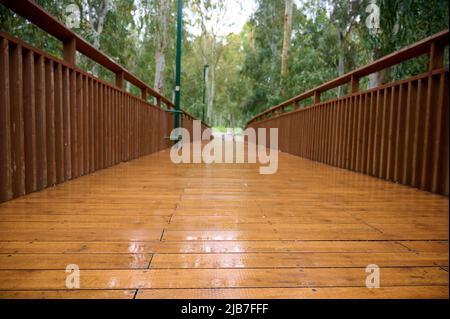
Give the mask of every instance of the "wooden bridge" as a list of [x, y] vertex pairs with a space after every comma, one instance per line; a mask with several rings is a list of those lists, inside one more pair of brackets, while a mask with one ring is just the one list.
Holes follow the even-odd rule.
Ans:
[[[170, 141], [166, 139], [173, 127], [172, 103], [68, 29], [31, 1], [0, 1], [64, 43], [64, 61], [53, 57], [4, 32], [0, 32], [0, 202], [0, 294], [3, 298], [448, 298], [448, 68], [444, 64], [444, 50], [448, 45], [448, 30], [440, 33], [298, 96], [257, 116], [247, 124], [254, 128], [279, 128], [279, 169], [275, 175], [260, 175], [258, 164], [173, 164], [169, 157]], [[422, 55], [430, 55], [429, 70], [425, 73], [369, 90], [359, 89], [359, 78]], [[77, 51], [116, 73], [116, 84], [107, 83], [79, 69], [74, 62]], [[349, 95], [329, 101], [320, 101], [321, 93], [347, 83], [352, 87]], [[367, 289], [367, 265], [378, 265], [381, 274], [380, 289]], [[68, 289], [66, 267], [76, 264], [80, 270], [80, 288]], [[124, 91], [124, 80], [141, 89], [141, 97], [134, 96]], [[192, 132], [194, 117], [184, 111], [184, 126]], [[300, 107], [301, 101], [313, 98], [310, 106]]]

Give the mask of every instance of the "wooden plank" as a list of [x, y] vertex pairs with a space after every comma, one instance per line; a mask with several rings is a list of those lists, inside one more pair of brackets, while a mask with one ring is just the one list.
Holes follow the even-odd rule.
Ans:
[[9, 70], [15, 70], [10, 72], [10, 82], [11, 114], [11, 125], [12, 129], [11, 134], [11, 139], [12, 151], [11, 158], [13, 171], [12, 172], [13, 197], [23, 196], [26, 192], [25, 175], [24, 123], [23, 96], [23, 69], [22, 46], [17, 45], [10, 48], [10, 61]]
[[406, 123], [404, 115], [406, 112], [408, 93], [406, 84], [402, 84], [399, 89], [399, 93], [398, 112], [396, 128], [396, 141], [394, 163], [394, 173], [393, 178], [394, 182], [401, 182], [403, 171], [403, 159], [405, 155], [404, 153], [405, 137], [405, 127]]
[[106, 298], [115, 299], [132, 299], [135, 294], [135, 290], [43, 290], [41, 291], [35, 290], [31, 291], [0, 291], [0, 299], [108, 299]]
[[382, 117], [381, 132], [380, 159], [379, 157], [380, 162], [378, 176], [381, 178], [386, 179], [387, 167], [388, 144], [389, 138], [389, 125], [391, 113], [390, 112], [391, 92], [391, 88], [386, 88], [384, 92], [382, 107], [382, 112], [381, 119]]
[[[444, 195], [449, 196], [449, 147], [442, 147], [442, 159], [440, 163], [441, 167], [441, 181], [440, 190]], [[443, 100], [445, 104], [443, 110], [442, 118], [444, 122], [443, 121], [442, 132], [443, 130], [442, 137], [443, 135], [442, 145], [449, 145], [449, 95], [448, 90], [444, 90], [444, 96]], [[448, 72], [445, 76], [445, 86], [448, 87], [449, 79]]]
[[85, 174], [84, 161], [84, 149], [83, 145], [84, 141], [84, 127], [83, 122], [84, 114], [84, 102], [83, 79], [83, 75], [77, 72], [76, 77], [76, 123], [77, 137], [76, 156], [78, 168], [78, 176], [82, 176]]
[[40, 190], [46, 188], [48, 184], [47, 175], [47, 139], [46, 104], [46, 98], [45, 100], [46, 93], [45, 70], [45, 60], [43, 56], [38, 56], [35, 62], [35, 76], [36, 100], [35, 104], [36, 108], [36, 152], [37, 188]]
[[89, 157], [90, 159], [90, 154], [89, 137], [91, 134], [89, 130], [90, 127], [89, 122], [90, 111], [89, 98], [89, 80], [87, 77], [83, 77], [82, 81], [83, 93], [83, 138], [84, 136], [83, 143], [83, 152], [84, 156], [83, 159], [84, 173], [88, 175], [91, 171]]
[[111, 165], [115, 165], [116, 163], [116, 95], [115, 90], [111, 90], [111, 154]]
[[88, 229], [78, 228], [80, 229], [63, 229], [51, 230], [45, 229], [41, 230], [37, 229], [26, 229], [14, 230], [0, 229], [0, 241], [10, 240], [15, 241], [27, 241], [31, 240], [42, 241], [107, 241], [120, 241], [124, 240], [143, 241], [151, 241], [160, 239], [163, 230], [143, 230], [117, 229], [109, 230], [92, 228]]
[[366, 174], [373, 175], [372, 173], [374, 153], [375, 148], [374, 145], [375, 138], [376, 110], [377, 109], [376, 104], [376, 92], [371, 92], [368, 107], [369, 112], [368, 133], [368, 142], [367, 157], [367, 161]]
[[70, 90], [70, 69], [63, 67], [63, 82], [62, 88], [63, 92], [62, 97], [63, 107], [62, 105], [63, 113], [63, 118], [64, 122], [63, 126], [64, 160], [64, 174], [65, 180], [72, 179], [72, 161], [71, 130], [71, 123]]
[[342, 146], [342, 151], [340, 157], [341, 164], [340, 167], [345, 168], [347, 168], [346, 164], [347, 155], [347, 151], [349, 147], [348, 142], [349, 130], [350, 124], [349, 126], [350, 108], [350, 103], [349, 101], [346, 97], [343, 101], [342, 111], [344, 112], [343, 119], [343, 130], [341, 146]]
[[346, 107], [346, 118], [345, 137], [344, 144], [345, 148], [343, 161], [344, 165], [344, 168], [349, 169], [350, 159], [351, 147], [352, 123], [353, 113], [352, 108], [353, 102], [351, 98], [347, 98], [345, 99]]
[[412, 168], [412, 172], [411, 185], [415, 187], [419, 187], [421, 182], [422, 164], [423, 155], [422, 153], [424, 142], [424, 138], [425, 122], [424, 120], [426, 112], [427, 84], [427, 79], [418, 79], [418, 87], [416, 105], [417, 105], [415, 117], [417, 121], [415, 128], [414, 137], [413, 149]]
[[104, 152], [105, 162], [105, 167], [109, 167], [111, 164], [111, 147], [110, 143], [111, 139], [110, 115], [111, 111], [110, 104], [110, 89], [107, 87], [105, 87], [104, 104], [104, 126], [105, 132], [104, 130], [105, 140]]
[[364, 135], [365, 119], [365, 109], [364, 107], [365, 95], [360, 95], [359, 98], [359, 102], [357, 107], [359, 111], [358, 112], [358, 118], [357, 120], [359, 124], [358, 123], [357, 142], [356, 161], [356, 165], [355, 169], [358, 173], [362, 171], [362, 159], [364, 138], [363, 133]]
[[70, 109], [70, 123], [71, 151], [71, 160], [72, 174], [72, 178], [76, 178], [80, 176], [79, 170], [78, 151], [78, 118], [79, 114], [78, 114], [77, 93], [77, 75], [76, 71], [70, 70], [69, 73], [69, 83], [70, 93], [69, 97]]
[[377, 90], [376, 94], [375, 107], [376, 108], [375, 112], [374, 135], [374, 150], [373, 154], [372, 173], [373, 176], [379, 177], [380, 164], [381, 148], [382, 124], [383, 117], [382, 111], [383, 113], [384, 90]]
[[[148, 288], [204, 288], [271, 287], [275, 288], [292, 287], [365, 287], [367, 274], [365, 268], [327, 268], [325, 272], [323, 268], [289, 269], [188, 269], [166, 270], [84, 270], [80, 285], [80, 289], [123, 289]], [[40, 290], [57, 289], [66, 289], [66, 273], [59, 270], [0, 270], [0, 290], [25, 290], [36, 289]], [[407, 268], [383, 268], [383, 286], [425, 285], [448, 286], [448, 273], [440, 268], [436, 267], [411, 267]]]
[[444, 145], [444, 134], [446, 134], [444, 121], [449, 121], [445, 116], [449, 114], [443, 109], [448, 109], [448, 100], [444, 101], [447, 96], [446, 96], [445, 92], [448, 87], [445, 78], [445, 74], [441, 74], [435, 93], [438, 96], [437, 103], [434, 107], [436, 112], [433, 130], [432, 160], [430, 164], [432, 168], [431, 171], [431, 191], [435, 193], [440, 192], [443, 184], [442, 179], [442, 167], [449, 164], [448, 163], [440, 164], [443, 160], [443, 149], [448, 147], [448, 143]]
[[[333, 145], [332, 146], [333, 122], [333, 112], [332, 105], [328, 104], [326, 108], [325, 107], [326, 117], [326, 132], [327, 130], [326, 137], [326, 141], [325, 150], [326, 148], [325, 157], [325, 163], [327, 164], [331, 164], [331, 160]], [[293, 127], [295, 127], [295, 120], [292, 126]]]
[[94, 83], [94, 120], [94, 133], [95, 139], [94, 143], [95, 159], [95, 170], [99, 170], [101, 165], [100, 164], [100, 109], [100, 99], [99, 84], [96, 80]]
[[56, 162], [56, 143], [55, 138], [56, 134], [55, 125], [55, 81], [54, 68], [53, 61], [49, 60], [45, 60], [45, 81], [46, 85], [45, 96], [45, 106], [46, 122], [47, 158], [47, 182], [48, 186], [52, 186], [57, 183]]
[[386, 179], [390, 180], [394, 180], [395, 167], [395, 163], [396, 149], [395, 149], [397, 142], [396, 138], [397, 138], [396, 132], [397, 130], [398, 119], [399, 113], [398, 109], [399, 97], [399, 86], [393, 86], [392, 88], [390, 108], [389, 134], [388, 144], [387, 165]]
[[63, 42], [63, 49], [64, 61], [70, 65], [70, 66], [75, 67], [76, 63], [76, 50], [77, 52], [76, 43], [76, 39], [75, 37], [71, 37]]
[[90, 172], [96, 171], [95, 162], [95, 136], [96, 138], [95, 117], [96, 112], [95, 109], [97, 105], [96, 103], [95, 105], [96, 97], [94, 96], [95, 92], [95, 88], [94, 79], [89, 79], [89, 134], [89, 150], [90, 158], [89, 156], [90, 168]]
[[61, 64], [58, 64], [56, 69], [55, 78], [55, 117], [56, 141], [57, 139], [56, 147], [57, 175], [57, 180], [59, 184], [67, 179], [71, 176], [70, 161], [70, 144], [68, 145], [70, 141], [70, 126], [68, 126], [70, 122], [70, 114], [68, 106], [68, 77], [67, 69], [63, 68]]
[[125, 81], [124, 78], [124, 73], [125, 72], [121, 71], [117, 73], [116, 72], [115, 79], [115, 83], [117, 87], [121, 90], [125, 89], [124, 88]]
[[65, 270], [68, 265], [74, 264], [78, 265], [80, 269], [84, 270], [89, 269], [147, 269], [151, 260], [151, 254], [66, 254], [0, 254], [0, 269], [5, 270], [40, 270], [38, 269], [55, 270], [60, 269]]
[[441, 68], [444, 66], [445, 52], [445, 47], [442, 45], [434, 42], [430, 44], [429, 65], [429, 69], [430, 71], [436, 69]]
[[338, 133], [338, 138], [337, 142], [338, 144], [336, 156], [336, 166], [341, 167], [342, 167], [342, 158], [343, 150], [344, 130], [345, 129], [344, 122], [344, 103], [341, 99], [338, 104]]
[[202, 269], [237, 268], [296, 268], [339, 267], [365, 267], [371, 264], [375, 264], [380, 267], [431, 266], [448, 266], [448, 257], [441, 253], [420, 253], [411, 252], [407, 253], [291, 253], [285, 254], [281, 253], [273, 254], [263, 253], [251, 254], [156, 254], [153, 258], [150, 267], [153, 269]]
[[431, 190], [432, 174], [432, 164], [431, 166], [433, 151], [433, 133], [434, 127], [436, 123], [436, 111], [435, 106], [438, 102], [438, 95], [436, 94], [436, 90], [439, 85], [439, 76], [429, 76], [428, 83], [425, 116], [424, 138], [422, 158], [422, 164], [421, 179], [420, 188], [424, 190]]
[[10, 77], [9, 66], [10, 62], [9, 51], [9, 45], [8, 41], [4, 39], [0, 39], [0, 117], [0, 202], [7, 201], [13, 197], [12, 180], [12, 171], [11, 146], [11, 111], [10, 88]]
[[[312, 225], [314, 224], [303, 225], [299, 224], [294, 227], [288, 232], [274, 232], [242, 231], [235, 230], [227, 231], [208, 230], [200, 231], [184, 231], [168, 230], [164, 232], [163, 240], [169, 241], [190, 240], [356, 240], [367, 239], [378, 240], [386, 237], [382, 234], [364, 225], [340, 224], [339, 228], [328, 225]], [[410, 238], [401, 238], [405, 240]]]
[[364, 120], [363, 129], [363, 142], [362, 147], [361, 168], [361, 172], [363, 173], [367, 173], [367, 167], [369, 140], [370, 116], [370, 96], [367, 92], [367, 94], [364, 94], [364, 103], [362, 107], [363, 107], [364, 111], [364, 115], [363, 122]]
[[36, 191], [38, 189], [37, 180], [37, 146], [36, 127], [37, 123], [36, 116], [36, 105], [37, 97], [35, 89], [36, 82], [35, 77], [35, 65], [33, 52], [27, 51], [24, 56], [23, 71], [23, 93], [24, 131], [25, 153], [25, 168], [26, 192], [29, 193]]
[[447, 287], [439, 286], [423, 286], [407, 287], [403, 286], [401, 287], [381, 287], [378, 289], [371, 289], [354, 287], [348, 288], [330, 288], [326, 287], [318, 288], [244, 288], [222, 289], [140, 289], [137, 293], [136, 298], [139, 299], [329, 299], [420, 299], [424, 298], [441, 299], [448, 299], [449, 294]]
[[99, 105], [98, 103], [99, 111], [99, 143], [98, 148], [99, 146], [99, 169], [101, 169], [105, 168], [104, 149], [105, 151], [104, 135], [105, 129], [104, 120], [105, 112], [104, 114], [105, 94], [105, 90], [103, 85], [99, 83]]
[[448, 241], [410, 241], [406, 242], [401, 242], [402, 245], [406, 247], [412, 251], [430, 253], [442, 253], [446, 256], [448, 256], [448, 253], [449, 245]]
[[405, 133], [404, 156], [403, 170], [403, 174], [402, 183], [405, 184], [410, 185], [411, 182], [412, 168], [413, 137], [415, 129], [416, 120], [415, 116], [417, 112], [415, 112], [417, 105], [415, 104], [417, 100], [417, 82], [408, 82], [408, 90], [406, 111], [405, 126], [406, 124]]
[[36, 241], [30, 242], [16, 242], [10, 241], [0, 242], [0, 254], [98, 254], [102, 253], [111, 254], [129, 253], [138, 254], [148, 253], [171, 254], [209, 254], [232, 253], [303, 253], [311, 252], [322, 253], [326, 252], [339, 253], [396, 253], [417, 250], [425, 252], [444, 253], [448, 250], [448, 243], [438, 242], [401, 242], [367, 241], [363, 242], [359, 241], [205, 241], [197, 242], [193, 241], [167, 242], [158, 241], [152, 242], [105, 242], [40, 242]]
[[355, 96], [353, 99], [353, 107], [354, 111], [353, 116], [353, 126], [352, 143], [351, 164], [350, 169], [352, 170], [356, 170], [357, 164], [358, 142], [359, 133], [359, 129], [361, 122], [359, 121], [360, 107], [360, 100], [361, 96], [359, 95], [360, 96]]

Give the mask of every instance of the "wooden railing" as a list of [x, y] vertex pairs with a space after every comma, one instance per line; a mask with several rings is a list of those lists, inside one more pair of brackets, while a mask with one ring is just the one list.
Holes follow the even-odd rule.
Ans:
[[[440, 194], [449, 195], [448, 108], [448, 68], [444, 66], [444, 54], [449, 34], [448, 30], [430, 37], [361, 68], [297, 96], [254, 117], [246, 126], [256, 128], [279, 128], [279, 150], [316, 161], [366, 174]], [[359, 80], [363, 77], [411, 59], [429, 53], [429, 71], [407, 79], [360, 92]], [[345, 84], [350, 84], [350, 95], [321, 103], [321, 93]], [[300, 109], [300, 102], [314, 96], [314, 103], [310, 106]], [[294, 106], [294, 111], [286, 112], [289, 106]]]
[[[174, 126], [174, 114], [165, 110], [174, 108], [174, 104], [62, 25], [32, 1], [0, 1], [8, 7], [64, 42], [64, 60], [60, 60], [13, 37], [4, 32], [0, 32], [0, 202], [30, 193], [105, 168], [168, 148], [173, 144], [168, 138]], [[116, 84], [112, 85], [76, 67], [75, 56], [76, 50], [116, 73]], [[124, 79], [141, 89], [141, 97], [134, 96], [124, 90]], [[192, 132], [194, 117], [183, 110], [183, 119], [185, 127]], [[148, 102], [148, 94], [158, 101], [155, 106]], [[161, 108], [162, 104], [166, 105], [166, 109]]]

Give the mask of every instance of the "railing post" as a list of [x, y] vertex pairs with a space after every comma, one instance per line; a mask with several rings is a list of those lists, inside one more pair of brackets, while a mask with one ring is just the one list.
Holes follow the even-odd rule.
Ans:
[[359, 92], [359, 78], [358, 78], [354, 75], [351, 76], [350, 87], [351, 93], [355, 93]]
[[146, 88], [142, 88], [141, 91], [141, 98], [146, 101], [147, 101], [147, 90]]
[[70, 65], [70, 66], [75, 67], [76, 63], [76, 39], [73, 37], [63, 42], [64, 60], [64, 61]]
[[120, 88], [122, 91], [124, 88], [124, 72], [122, 71], [120, 71], [116, 73], [116, 77], [115, 81], [116, 83], [116, 87]]
[[319, 91], [314, 91], [314, 104], [319, 104], [321, 102], [321, 98], [320, 93]]
[[161, 108], [161, 98], [157, 98], [156, 101], [158, 107]]
[[435, 69], [442, 68], [444, 65], [444, 54], [445, 50], [444, 46], [440, 45], [436, 43], [432, 43], [430, 47], [429, 60], [429, 71], [431, 71]]

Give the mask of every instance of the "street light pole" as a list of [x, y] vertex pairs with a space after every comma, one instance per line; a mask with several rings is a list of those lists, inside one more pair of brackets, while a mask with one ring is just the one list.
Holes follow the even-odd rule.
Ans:
[[178, 7], [177, 30], [177, 38], [176, 61], [176, 73], [175, 86], [176, 84], [175, 91], [175, 129], [178, 129], [180, 126], [179, 120], [181, 107], [180, 108], [181, 98], [181, 59], [182, 37], [182, 0], [178, 0]]

